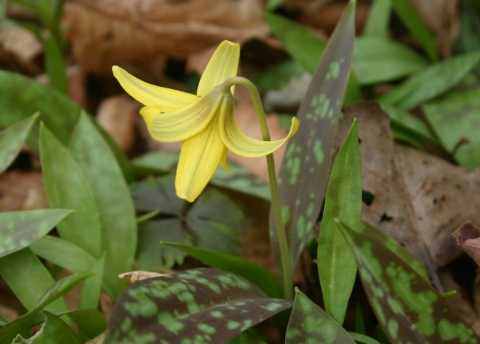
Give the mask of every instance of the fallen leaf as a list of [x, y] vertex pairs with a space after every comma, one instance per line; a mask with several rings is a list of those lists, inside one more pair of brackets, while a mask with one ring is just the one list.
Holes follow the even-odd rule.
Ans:
[[467, 221], [454, 231], [452, 234], [456, 239], [458, 245], [462, 247], [465, 252], [473, 259], [478, 266], [480, 266], [480, 228], [476, 227], [471, 221]]
[[0, 176], [0, 212], [10, 211], [36, 209], [48, 208], [48, 205], [43, 184], [43, 179], [41, 174], [37, 172], [31, 172], [11, 171]]
[[133, 271], [129, 272], [123, 273], [119, 275], [119, 278], [129, 278], [129, 284], [133, 284], [141, 280], [147, 279], [149, 278], [166, 276], [169, 274], [164, 274], [155, 272], [143, 271]]
[[223, 40], [241, 42], [253, 36], [266, 36], [269, 30], [262, 17], [262, 8], [259, 0], [243, 0], [235, 1], [213, 0], [163, 1], [145, 0], [75, 0], [65, 3], [63, 17], [63, 25], [66, 29], [67, 37], [71, 44], [74, 56], [84, 70], [100, 74], [109, 74], [111, 66], [115, 64], [124, 64], [132, 61], [141, 62], [163, 55], [184, 57], [218, 44]]
[[33, 60], [36, 58], [43, 52], [43, 47], [41, 42], [36, 38], [34, 34], [26, 29], [19, 27], [11, 27], [0, 31], [0, 59], [5, 60], [9, 60], [14, 63], [18, 63], [30, 73], [35, 74], [39, 74], [41, 71], [41, 67]]

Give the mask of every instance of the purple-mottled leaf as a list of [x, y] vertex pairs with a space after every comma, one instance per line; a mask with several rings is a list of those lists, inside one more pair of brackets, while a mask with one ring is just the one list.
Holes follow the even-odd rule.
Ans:
[[34, 124], [40, 115], [38, 113], [33, 116], [25, 119], [19, 122], [0, 132], [0, 174], [7, 169], [7, 168], [14, 160], [19, 153], [22, 147]]
[[286, 344], [309, 343], [354, 344], [355, 342], [348, 333], [337, 321], [297, 289], [292, 312], [288, 324], [286, 336]]
[[265, 293], [252, 283], [245, 279], [234, 274], [216, 269], [195, 269], [171, 275], [143, 280], [128, 287], [117, 301], [113, 309], [109, 324], [109, 332], [105, 344], [136, 342], [181, 343], [224, 343], [264, 320], [292, 306], [290, 301], [267, 298]]
[[[329, 41], [314, 75], [312, 82], [300, 107], [297, 117], [300, 123], [300, 127], [296, 135], [289, 141], [278, 179], [280, 200], [282, 205], [282, 214], [285, 225], [290, 249], [292, 266], [295, 267], [299, 256], [306, 242], [311, 238], [313, 229], [320, 212], [324, 196], [331, 164], [331, 154], [343, 98], [352, 60], [354, 36], [354, 24], [355, 2], [351, 0], [334, 33]], [[277, 250], [275, 223], [271, 212], [270, 233], [277, 269], [281, 275], [280, 254]]]
[[319, 243], [317, 252], [318, 262], [318, 271], [324, 299], [325, 309], [335, 320], [342, 324], [344, 320], [350, 295], [352, 291], [357, 271], [355, 258], [345, 238], [335, 223], [335, 218], [341, 218], [355, 228], [361, 226], [362, 200], [362, 182], [361, 165], [358, 138], [357, 123], [355, 118], [348, 134], [335, 159], [327, 189], [324, 209], [319, 237]]
[[[406, 262], [390, 249], [388, 242], [386, 244], [362, 233], [360, 228], [352, 229], [338, 219], [339, 226], [346, 237], [355, 254], [362, 282], [370, 303], [383, 330], [391, 343], [479, 343], [480, 339], [470, 327], [435, 289]], [[400, 250], [397, 245], [395, 250]]]

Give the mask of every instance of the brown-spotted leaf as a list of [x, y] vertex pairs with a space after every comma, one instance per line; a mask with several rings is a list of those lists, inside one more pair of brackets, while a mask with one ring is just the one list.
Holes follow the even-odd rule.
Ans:
[[390, 250], [388, 246], [350, 228], [343, 223], [339, 222], [339, 226], [347, 238], [355, 254], [361, 279], [371, 305], [384, 332], [392, 343], [479, 343], [480, 339], [470, 327], [449, 305], [445, 298], [437, 291], [407, 263]]
[[[351, 0], [344, 14], [326, 47], [308, 90], [298, 112], [297, 117], [300, 123], [299, 131], [289, 142], [278, 179], [283, 220], [285, 224], [291, 253], [292, 266], [295, 266], [302, 249], [309, 238], [320, 212], [324, 196], [331, 164], [331, 154], [340, 112], [351, 65], [353, 50], [353, 43], [355, 32], [354, 24], [355, 2]], [[277, 247], [273, 214], [271, 213], [270, 230], [272, 241], [272, 247]], [[280, 261], [279, 252], [274, 250], [275, 260], [278, 266]], [[281, 271], [279, 265], [276, 270]]]
[[475, 262], [480, 267], [480, 229], [471, 222], [468, 221], [462, 225], [452, 234], [456, 239], [458, 245], [462, 247], [465, 251]]
[[284, 310], [292, 307], [292, 302], [278, 299], [270, 299], [255, 285], [243, 278], [231, 273], [216, 269], [194, 269], [171, 275], [143, 280], [127, 288], [114, 306], [109, 324], [109, 331], [106, 344], [133, 342], [200, 343], [224, 343], [264, 320]]

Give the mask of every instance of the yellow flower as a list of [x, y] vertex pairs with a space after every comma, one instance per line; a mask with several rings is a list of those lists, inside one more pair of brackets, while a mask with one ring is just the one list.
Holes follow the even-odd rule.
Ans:
[[114, 75], [126, 92], [145, 106], [139, 111], [145, 121], [151, 136], [156, 140], [164, 142], [183, 141], [178, 165], [175, 185], [177, 196], [191, 202], [195, 200], [203, 190], [213, 175], [219, 164], [228, 171], [226, 160], [227, 148], [239, 155], [247, 157], [258, 157], [268, 155], [277, 149], [298, 130], [298, 122], [294, 119], [289, 133], [285, 139], [274, 141], [263, 141], [250, 138], [241, 131], [236, 124], [234, 117], [234, 100], [231, 92], [222, 93], [217, 86], [237, 74], [240, 50], [238, 44], [224, 41], [219, 46], [210, 60], [199, 83], [196, 95], [152, 85], [144, 82], [134, 77], [118, 66], [112, 68]]

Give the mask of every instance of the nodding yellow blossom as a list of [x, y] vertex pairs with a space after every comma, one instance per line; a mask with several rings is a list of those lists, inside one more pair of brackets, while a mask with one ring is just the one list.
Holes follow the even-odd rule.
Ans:
[[202, 76], [198, 86], [196, 95], [148, 84], [134, 77], [118, 66], [112, 68], [114, 75], [127, 93], [145, 106], [140, 111], [148, 128], [150, 134], [156, 141], [169, 142], [182, 141], [182, 146], [177, 171], [175, 184], [177, 196], [190, 202], [194, 201], [201, 193], [213, 175], [219, 164], [228, 171], [226, 160], [227, 149], [246, 157], [258, 157], [267, 155], [276, 150], [298, 130], [298, 120], [293, 119], [290, 131], [285, 139], [274, 141], [263, 141], [250, 138], [241, 131], [236, 124], [234, 117], [234, 101], [232, 93], [233, 87], [228, 92], [224, 93], [217, 87], [228, 79], [236, 76], [238, 67], [240, 50], [239, 45], [225, 40], [219, 46], [210, 60]]

